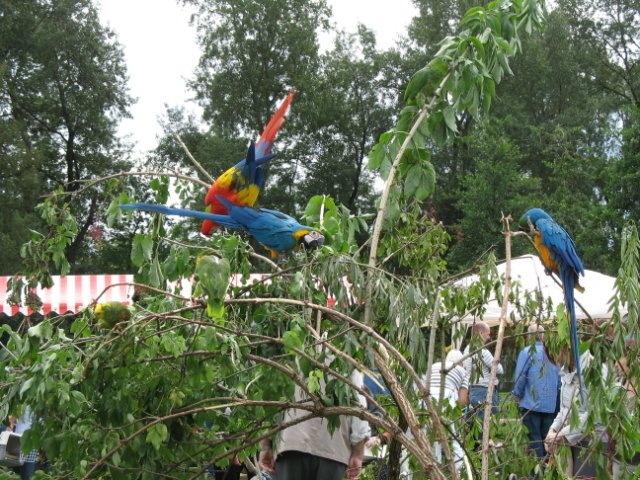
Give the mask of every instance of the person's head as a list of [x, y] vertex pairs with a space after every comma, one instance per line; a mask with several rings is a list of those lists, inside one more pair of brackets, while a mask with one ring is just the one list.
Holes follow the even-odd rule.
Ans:
[[528, 333], [530, 334], [530, 338], [534, 338], [535, 336], [535, 341], [545, 342], [544, 341], [544, 333], [545, 331], [543, 326], [538, 324], [531, 324], [528, 328]]
[[451, 349], [447, 354], [445, 359], [445, 363], [447, 368], [451, 368], [457, 365], [461, 365], [461, 360], [463, 359], [463, 355], [461, 351], [456, 349]]
[[549, 355], [549, 352], [547, 352], [552, 361], [559, 367], [566, 366], [564, 367], [569, 367], [572, 362], [572, 358], [571, 351], [569, 345], [562, 345], [554, 356]]
[[489, 327], [487, 323], [482, 321], [479, 321], [473, 324], [472, 331], [473, 335], [481, 339], [482, 339], [483, 343], [487, 343], [491, 337], [491, 332]]

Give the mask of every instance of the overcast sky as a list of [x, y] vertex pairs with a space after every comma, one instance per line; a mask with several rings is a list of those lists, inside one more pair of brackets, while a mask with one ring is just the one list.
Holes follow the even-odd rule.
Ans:
[[[100, 0], [100, 19], [116, 32], [118, 40], [123, 47], [128, 67], [130, 94], [138, 100], [130, 110], [133, 118], [124, 120], [120, 127], [120, 133], [136, 144], [139, 153], [155, 148], [157, 135], [161, 133], [158, 121], [165, 111], [165, 106], [189, 105], [190, 94], [186, 86], [186, 80], [191, 78], [200, 54], [195, 38], [195, 29], [189, 26], [189, 18], [192, 10], [177, 4], [176, 0]], [[341, 28], [354, 32], [359, 21], [375, 31], [380, 48], [390, 47], [404, 30], [416, 10], [410, 0], [327, 0], [334, 12], [333, 18]], [[191, 101], [191, 110], [197, 109]]]

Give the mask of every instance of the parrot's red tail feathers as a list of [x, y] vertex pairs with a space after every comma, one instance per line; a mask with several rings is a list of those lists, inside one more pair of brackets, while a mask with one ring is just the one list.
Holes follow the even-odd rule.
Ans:
[[215, 229], [219, 228], [219, 224], [216, 223], [210, 220], [204, 220], [201, 229], [201, 233], [205, 235], [210, 236], [213, 232]]
[[295, 88], [292, 88], [288, 95], [279, 107], [265, 127], [257, 143], [261, 145], [262, 141], [267, 143], [267, 147], [263, 153], [269, 153], [270, 148], [279, 130], [282, 126], [284, 122], [284, 117], [296, 93]]

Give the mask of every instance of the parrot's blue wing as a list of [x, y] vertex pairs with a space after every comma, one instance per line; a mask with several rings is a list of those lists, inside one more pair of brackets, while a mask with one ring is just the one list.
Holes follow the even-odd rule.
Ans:
[[195, 218], [214, 221], [220, 224], [231, 228], [244, 230], [244, 226], [227, 215], [212, 214], [206, 212], [190, 210], [186, 209], [172, 208], [157, 204], [141, 203], [136, 203], [134, 204], [120, 204], [118, 208], [125, 210], [139, 210], [163, 214], [164, 215], [173, 215], [177, 216]]
[[256, 240], [270, 249], [275, 251], [282, 252], [293, 249], [297, 245], [300, 232], [305, 233], [313, 229], [300, 224], [293, 218], [279, 211], [266, 209], [256, 209], [248, 207], [242, 207], [234, 205], [226, 199], [222, 197], [217, 198], [228, 209], [229, 215], [232, 219], [243, 225], [246, 229]]
[[247, 227], [247, 228], [254, 222], [259, 219], [261, 215], [259, 210], [251, 207], [238, 206], [221, 196], [217, 196], [218, 201], [227, 208], [229, 216], [238, 223]]
[[577, 281], [580, 274], [584, 275], [584, 267], [576, 251], [574, 241], [566, 231], [552, 219], [541, 219], [536, 222], [535, 226], [540, 233], [542, 242], [549, 250], [553, 259], [557, 265], [558, 271], [563, 287], [565, 303], [569, 313], [572, 349], [581, 391], [581, 397], [584, 402], [584, 387], [580, 359], [579, 342], [577, 330], [577, 321], [576, 317], [574, 291], [577, 285]]
[[565, 265], [575, 272], [575, 275], [584, 274], [584, 268], [581, 260], [576, 252], [575, 243], [565, 229], [552, 220], [541, 219], [536, 223], [536, 227], [540, 232], [544, 244], [549, 248], [557, 263]]

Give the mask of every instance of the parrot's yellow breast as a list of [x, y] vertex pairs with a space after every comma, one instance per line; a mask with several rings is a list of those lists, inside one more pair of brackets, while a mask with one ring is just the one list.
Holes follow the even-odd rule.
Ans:
[[540, 233], [536, 231], [534, 235], [534, 242], [536, 249], [538, 252], [541, 260], [547, 269], [557, 272], [559, 271], [559, 267], [552, 257], [551, 251], [547, 246], [542, 243], [542, 237]]

